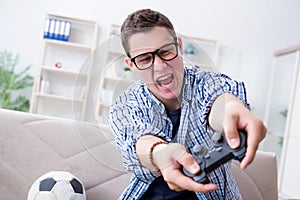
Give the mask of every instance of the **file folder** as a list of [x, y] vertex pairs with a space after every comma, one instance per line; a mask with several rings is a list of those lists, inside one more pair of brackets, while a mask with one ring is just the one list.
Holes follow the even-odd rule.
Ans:
[[64, 33], [63, 38], [64, 41], [68, 41], [69, 39], [69, 38], [71, 31], [71, 22], [67, 21], [65, 25]]
[[44, 38], [49, 38], [49, 34], [50, 20], [48, 17], [45, 21], [44, 28]]
[[55, 20], [54, 19], [50, 19], [49, 33], [49, 37], [47, 38], [51, 39], [54, 39], [55, 23]]
[[50, 18], [46, 18], [44, 28], [44, 38], [47, 39], [52, 39], [64, 41], [69, 41], [69, 39], [71, 31], [71, 23], [72, 22], [63, 20]]
[[60, 20], [55, 20], [55, 24], [54, 35], [53, 39], [57, 39], [58, 41], [59, 37], [60, 25]]
[[66, 22], [62, 20], [61, 22], [60, 20], [60, 28], [58, 36], [58, 39], [64, 41], [64, 37], [63, 39], [64, 35], [64, 34], [66, 23]]

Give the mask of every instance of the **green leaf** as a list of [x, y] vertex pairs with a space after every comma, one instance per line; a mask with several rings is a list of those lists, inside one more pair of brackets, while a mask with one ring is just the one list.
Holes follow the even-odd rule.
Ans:
[[17, 99], [16, 99], [12, 101], [11, 100], [10, 109], [20, 111], [28, 111], [29, 109], [29, 100], [24, 96], [18, 96]]
[[288, 111], [289, 110], [285, 109], [281, 111], [280, 110], [280, 115], [281, 115], [286, 118], [288, 113]]
[[[25, 67], [25, 69], [20, 72], [15, 72], [15, 70], [20, 61], [20, 57], [19, 54], [14, 55], [7, 51], [1, 51], [0, 54], [0, 107], [8, 109], [16, 110], [21, 111], [28, 111], [30, 103], [29, 99], [24, 96], [21, 91], [27, 88], [32, 87], [33, 83], [33, 77], [27, 74], [31, 67], [31, 65]], [[18, 90], [19, 96], [15, 97], [17, 98], [12, 98], [12, 92], [13, 93]]]

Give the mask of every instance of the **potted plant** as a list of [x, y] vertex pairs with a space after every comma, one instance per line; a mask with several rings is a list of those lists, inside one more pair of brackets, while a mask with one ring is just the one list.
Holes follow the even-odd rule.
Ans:
[[2, 108], [20, 111], [24, 111], [25, 112], [29, 110], [30, 103], [29, 99], [25, 96], [21, 94], [21, 91], [32, 86], [33, 84], [33, 77], [28, 74], [28, 70], [30, 69], [31, 65], [27, 66], [24, 70], [19, 71], [21, 72], [16, 72], [16, 68], [19, 63], [19, 54], [13, 55], [12, 53], [5, 51], [0, 51], [0, 107]]

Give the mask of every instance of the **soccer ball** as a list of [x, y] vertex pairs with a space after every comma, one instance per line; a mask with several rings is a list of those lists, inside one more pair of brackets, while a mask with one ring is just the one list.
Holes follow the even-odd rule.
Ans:
[[34, 182], [31, 187], [28, 193], [27, 200], [86, 200], [86, 196], [84, 187], [82, 183], [75, 176], [68, 172], [62, 171], [53, 171], [47, 173], [43, 175]]

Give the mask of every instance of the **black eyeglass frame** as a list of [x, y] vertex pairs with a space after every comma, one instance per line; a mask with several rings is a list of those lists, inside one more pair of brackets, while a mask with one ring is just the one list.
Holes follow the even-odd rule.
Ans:
[[[176, 40], [175, 42], [169, 43], [162, 46], [158, 49], [157, 49], [154, 51], [150, 52], [146, 52], [138, 55], [132, 58], [131, 59], [129, 55], [128, 57], [130, 58], [131, 62], [133, 62], [135, 64], [136, 68], [140, 70], [144, 70], [148, 69], [153, 66], [155, 59], [155, 55], [158, 55], [159, 58], [164, 61], [170, 61], [174, 59], [178, 56], [178, 43]], [[152, 61], [151, 65], [148, 66], [150, 67], [145, 68], [141, 68], [136, 64], [135, 59], [140, 56], [144, 55], [147, 54], [151, 54], [152, 56]], [[176, 50], [176, 54], [173, 58], [169, 59], [165, 59], [161, 57], [161, 54], [160, 56], [159, 51], [163, 48], [167, 46], [169, 46], [170, 45], [175, 45]]]

